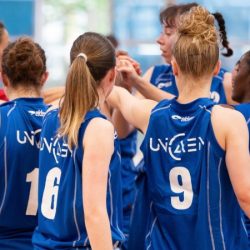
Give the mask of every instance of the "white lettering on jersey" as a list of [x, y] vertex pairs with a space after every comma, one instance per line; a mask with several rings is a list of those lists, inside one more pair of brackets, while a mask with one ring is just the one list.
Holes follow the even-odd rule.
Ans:
[[169, 81], [164, 83], [162, 82], [161, 82], [156, 86], [161, 89], [165, 87], [166, 87], [166, 88], [171, 86], [173, 84], [171, 83], [173, 82]]
[[180, 154], [185, 153], [190, 153], [194, 152], [201, 151], [203, 146], [204, 146], [204, 140], [200, 137], [194, 137], [183, 140], [181, 138], [185, 136], [184, 132], [176, 135], [171, 138], [159, 139], [161, 138], [152, 138], [152, 136], [149, 140], [149, 147], [151, 151], [157, 152], [162, 150], [170, 155], [173, 159], [177, 160], [181, 160]]
[[27, 112], [31, 115], [34, 115], [38, 117], [45, 117], [43, 116], [47, 113], [41, 110], [33, 111], [35, 110], [31, 110]]
[[67, 143], [59, 141], [59, 137], [51, 138], [48, 141], [47, 138], [42, 137], [41, 140], [41, 147], [40, 149], [41, 151], [46, 150], [50, 153], [52, 153], [57, 164], [59, 162], [58, 159], [58, 157], [61, 157], [66, 158], [70, 152], [71, 156], [72, 154], [72, 153], [68, 147]]
[[[35, 131], [23, 131], [19, 130], [15, 131], [18, 133], [16, 134], [17, 142], [20, 144], [24, 144], [28, 143], [32, 145], [33, 146], [37, 146], [35, 147], [40, 148], [40, 136], [35, 136], [38, 134], [40, 134], [41, 130], [42, 129], [38, 129]], [[38, 139], [38, 140], [35, 139], [39, 138]]]
[[213, 91], [211, 92], [210, 93], [210, 98], [214, 101], [212, 102], [219, 103], [220, 99], [220, 96], [218, 92], [214, 91]]
[[175, 120], [180, 120], [182, 122], [186, 122], [191, 120], [195, 117], [193, 116], [194, 117], [186, 116], [182, 117], [178, 115], [172, 115], [171, 118]]

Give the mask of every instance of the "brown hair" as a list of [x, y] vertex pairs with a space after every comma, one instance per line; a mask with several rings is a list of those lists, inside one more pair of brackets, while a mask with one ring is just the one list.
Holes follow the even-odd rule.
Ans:
[[[189, 11], [191, 8], [199, 6], [196, 2], [191, 2], [193, 3], [182, 4], [169, 6], [160, 13], [160, 20], [161, 24], [164, 24], [171, 28], [177, 27], [177, 25], [176, 20], [183, 14]], [[229, 43], [227, 37], [226, 29], [225, 25], [225, 21], [222, 14], [218, 12], [214, 12], [216, 13], [212, 13], [212, 14], [215, 18], [217, 22], [218, 23], [222, 47], [223, 46], [227, 51], [224, 53], [221, 54], [226, 57], [230, 57], [233, 53], [233, 50], [229, 47]]]
[[116, 35], [110, 34], [105, 37], [111, 42], [115, 49], [116, 48], [119, 46], [119, 43], [116, 37], [114, 36]]
[[0, 21], [0, 45], [2, 43], [2, 39], [4, 31], [5, 31], [5, 27], [3, 23]]
[[214, 22], [214, 16], [211, 14], [204, 8], [200, 6], [192, 8], [189, 13], [183, 14], [180, 18], [180, 22], [177, 31], [177, 40], [173, 48], [173, 54], [180, 69], [182, 73], [196, 77], [199, 77], [203, 75], [212, 73], [218, 60], [219, 56], [218, 36]]
[[[99, 87], [101, 81], [109, 70], [115, 66], [115, 50], [114, 48], [107, 38], [97, 33], [91, 32], [87, 32], [77, 38], [74, 42], [71, 49], [70, 54], [71, 65], [67, 77], [66, 82], [65, 95], [60, 108], [60, 119], [61, 125], [58, 132], [60, 136], [64, 136], [67, 137], [67, 141], [70, 148], [78, 145], [77, 141], [78, 131], [85, 115], [87, 111], [97, 107], [99, 99], [98, 98], [97, 88]], [[85, 53], [86, 57], [78, 55], [81, 53]]]
[[36, 43], [31, 39], [27, 37], [22, 37], [11, 43], [5, 48], [3, 52], [1, 66], [2, 64], [2, 73], [6, 75], [10, 81], [10, 82], [13, 87], [20, 85], [28, 87], [28, 86], [32, 86], [36, 88], [41, 87], [40, 81], [42, 76], [46, 71], [46, 58], [44, 50], [40, 46], [40, 45]]
[[160, 20], [161, 24], [164, 24], [171, 28], [176, 27], [176, 18], [177, 18], [184, 13], [188, 11], [193, 7], [198, 6], [198, 4], [194, 2], [191, 2], [193, 3], [174, 5], [172, 5], [161, 11], [160, 16]]

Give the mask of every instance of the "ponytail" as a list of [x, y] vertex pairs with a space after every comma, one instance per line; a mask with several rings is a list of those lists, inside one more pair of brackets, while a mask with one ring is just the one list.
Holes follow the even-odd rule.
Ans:
[[60, 136], [64, 137], [67, 136], [68, 147], [72, 148], [78, 144], [78, 133], [79, 129], [84, 117], [88, 110], [92, 109], [98, 106], [98, 96], [96, 87], [96, 83], [91, 74], [86, 63], [85, 59], [81, 57], [76, 57], [72, 63], [67, 76], [65, 93], [63, 102], [60, 108], [60, 118], [61, 126], [58, 132]]
[[71, 150], [74, 146], [78, 146], [78, 133], [81, 125], [87, 112], [97, 107], [99, 102], [98, 89], [102, 80], [110, 69], [114, 68], [116, 61], [114, 48], [107, 38], [97, 33], [91, 32], [86, 32], [78, 37], [73, 44], [70, 53], [71, 66], [70, 66], [66, 81], [66, 85], [64, 98], [60, 107], [59, 115], [60, 119], [60, 126], [58, 133], [60, 137], [65, 137], [69, 147]]

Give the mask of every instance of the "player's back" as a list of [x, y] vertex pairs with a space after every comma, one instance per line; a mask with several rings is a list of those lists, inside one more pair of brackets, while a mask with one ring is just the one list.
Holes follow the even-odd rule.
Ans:
[[0, 133], [0, 139], [1, 143], [0, 150], [0, 236], [0, 249], [32, 249], [31, 239], [33, 231], [37, 224], [37, 196], [38, 174], [38, 158], [40, 142], [40, 133], [42, 124], [42, 120], [47, 108], [43, 102], [42, 98], [19, 98], [6, 103], [0, 106], [0, 118], [1, 122]]
[[211, 112], [213, 105], [212, 100], [201, 98], [187, 104], [180, 104], [176, 100], [160, 102], [152, 111], [148, 128], [142, 146], [145, 158], [145, 163], [150, 201], [150, 218], [145, 243], [145, 249], [198, 250], [247, 249], [247, 237], [241, 219], [240, 209], [230, 181], [225, 163], [225, 153], [218, 144], [213, 132], [211, 121]]
[[[90, 245], [85, 226], [82, 195], [82, 163], [84, 151], [82, 146], [70, 150], [64, 139], [58, 137], [57, 133], [59, 126], [58, 109], [49, 112], [44, 119], [43, 129], [41, 135], [41, 146], [39, 164], [40, 171], [39, 180], [39, 211], [38, 226], [33, 237], [33, 242], [36, 249], [89, 249]], [[120, 156], [118, 152], [118, 140], [115, 138], [115, 150], [111, 160], [108, 177], [107, 200], [107, 208], [110, 220], [113, 243], [124, 241], [122, 230], [122, 212], [121, 189], [120, 162]], [[97, 109], [87, 113], [79, 130], [78, 145], [82, 145], [83, 136], [90, 121], [94, 118], [104, 118]]]

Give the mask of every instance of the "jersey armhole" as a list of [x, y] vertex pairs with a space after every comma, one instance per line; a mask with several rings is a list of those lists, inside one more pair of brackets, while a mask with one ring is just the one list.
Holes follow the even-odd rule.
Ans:
[[[215, 135], [213, 126], [211, 117], [210, 115], [210, 126], [209, 133], [211, 140], [211, 144], [213, 145], [214, 151], [214, 152], [217, 156], [222, 157], [225, 155], [225, 151], [220, 145], [218, 142], [218, 141]], [[211, 109], [211, 114], [212, 116], [212, 110], [214, 109]], [[226, 106], [228, 106], [227, 104]]]

